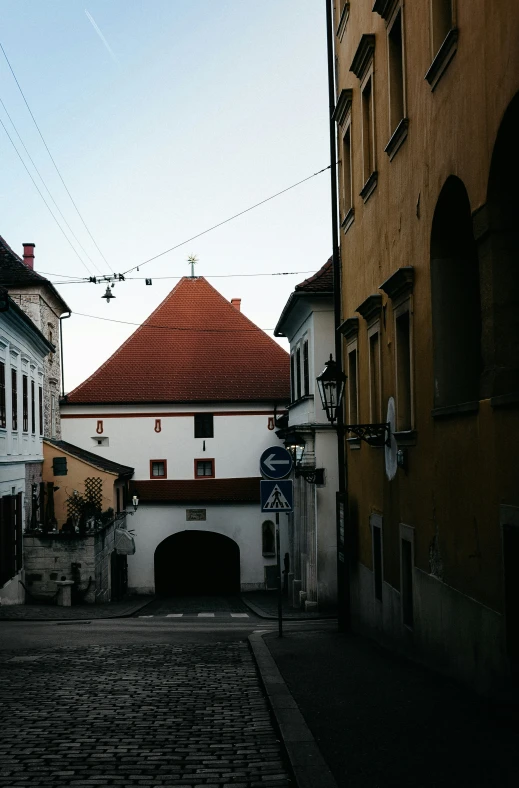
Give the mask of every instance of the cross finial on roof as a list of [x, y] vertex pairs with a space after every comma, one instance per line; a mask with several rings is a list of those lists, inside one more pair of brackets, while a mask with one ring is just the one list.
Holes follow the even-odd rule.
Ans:
[[198, 261], [195, 255], [189, 255], [187, 261], [191, 266], [191, 275], [190, 273], [191, 278], [195, 278], [194, 270], [194, 266]]

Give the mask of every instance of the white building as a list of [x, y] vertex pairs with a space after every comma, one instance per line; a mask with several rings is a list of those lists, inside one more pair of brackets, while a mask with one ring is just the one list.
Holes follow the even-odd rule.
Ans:
[[270, 526], [265, 526], [259, 503], [259, 458], [264, 449], [279, 442], [275, 432], [275, 418], [284, 410], [289, 398], [289, 359], [286, 352], [240, 312], [240, 299], [226, 300], [202, 277], [183, 278], [145, 323], [91, 377], [64, 398], [61, 408], [63, 438], [71, 443], [136, 468], [131, 491], [139, 496], [139, 507], [129, 526], [135, 531], [136, 553], [128, 559], [129, 591], [170, 593], [211, 591], [222, 592], [264, 588], [269, 568], [275, 564]]
[[304, 443], [304, 454], [297, 448], [294, 487], [294, 511], [289, 525], [290, 569], [288, 587], [290, 599], [295, 607], [303, 606], [307, 610], [324, 610], [337, 605], [337, 562], [336, 495], [338, 488], [337, 438], [335, 430], [330, 426], [317, 391], [316, 376], [321, 373], [334, 347], [333, 279], [331, 258], [317, 273], [297, 286], [285, 306], [275, 330], [275, 336], [286, 336], [290, 343], [291, 365], [291, 393], [287, 426], [278, 433], [288, 442]]
[[43, 435], [44, 361], [48, 353], [55, 349], [27, 316], [8, 295], [4, 288], [0, 288], [0, 604], [22, 604], [25, 598], [23, 586], [23, 532], [34, 515], [33, 496], [37, 501], [42, 475], [43, 453], [42, 445]]

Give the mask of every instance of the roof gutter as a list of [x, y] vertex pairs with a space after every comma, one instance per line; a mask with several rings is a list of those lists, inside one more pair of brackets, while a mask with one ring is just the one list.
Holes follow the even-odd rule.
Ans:
[[65, 395], [64, 382], [64, 366], [63, 345], [63, 341], [62, 320], [67, 319], [71, 317], [72, 312], [69, 310], [68, 314], [64, 314], [59, 317], [60, 335], [60, 353], [61, 375], [61, 381], [62, 397], [66, 396]]

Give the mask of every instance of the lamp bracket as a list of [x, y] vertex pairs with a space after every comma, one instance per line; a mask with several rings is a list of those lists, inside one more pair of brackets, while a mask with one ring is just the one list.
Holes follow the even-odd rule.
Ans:
[[321, 485], [324, 484], [324, 468], [316, 468], [296, 466], [295, 469], [295, 478], [303, 477], [308, 484], [317, 484]]
[[357, 424], [344, 425], [344, 431], [353, 433], [356, 437], [372, 446], [390, 446], [390, 425], [388, 421], [387, 423]]

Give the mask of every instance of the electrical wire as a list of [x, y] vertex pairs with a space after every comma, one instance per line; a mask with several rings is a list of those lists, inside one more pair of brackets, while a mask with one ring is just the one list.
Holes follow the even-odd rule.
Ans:
[[21, 95], [37, 130], [57, 173], [81, 221], [93, 243], [106, 264], [109, 264], [94, 238], [72, 196], [69, 190], [46, 142], [26, 98], [5, 51], [0, 41], [0, 47]]
[[[153, 328], [165, 330], [178, 331], [198, 332], [205, 333], [234, 333], [236, 329], [232, 328], [227, 329], [211, 328], [206, 329], [202, 328], [178, 327], [163, 325], [143, 323], [137, 323], [109, 318], [100, 317], [77, 312], [73, 312], [73, 315], [110, 322], [141, 327], [145, 325], [148, 328]], [[256, 327], [257, 328], [245, 329], [240, 329], [240, 332], [248, 332], [255, 333], [259, 331], [272, 331], [275, 329], [263, 329]]]
[[[309, 271], [279, 272], [274, 272], [247, 274], [208, 275], [203, 277], [204, 279], [225, 278], [248, 277], [283, 276], [314, 274], [314, 270]], [[51, 282], [51, 284], [59, 285], [72, 284], [82, 284], [91, 283], [89, 279], [75, 279], [70, 276], [70, 281]], [[177, 277], [165, 276], [163, 277], [153, 277], [154, 281], [169, 280], [179, 280], [185, 277]], [[121, 281], [141, 281], [147, 279], [144, 277], [125, 277], [125, 280], [116, 280], [115, 284]], [[43, 271], [38, 272], [50, 276], [67, 276], [60, 274], [55, 274]], [[103, 284], [106, 280], [100, 277], [98, 277], [96, 284]]]
[[29, 152], [21, 136], [2, 99], [0, 97], [0, 102], [20, 142], [24, 149], [26, 154], [40, 179], [47, 193], [71, 234], [89, 261], [96, 269], [98, 271], [100, 270], [90, 256], [72, 229], [62, 212], [46, 184], [44, 179]]
[[329, 169], [332, 165], [329, 165], [320, 170], [290, 186], [251, 206], [224, 220], [182, 242], [140, 263], [124, 272], [125, 275], [148, 263], [153, 261], [166, 254], [177, 249], [182, 246], [241, 216], [250, 211], [304, 183]]
[[11, 143], [21, 162], [43, 201], [65, 238], [80, 261], [87, 271], [91, 273], [87, 265], [81, 257], [66, 234], [45, 198], [28, 167], [23, 159], [6, 127], [1, 118], [0, 119], [0, 123]]

